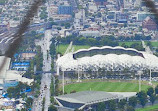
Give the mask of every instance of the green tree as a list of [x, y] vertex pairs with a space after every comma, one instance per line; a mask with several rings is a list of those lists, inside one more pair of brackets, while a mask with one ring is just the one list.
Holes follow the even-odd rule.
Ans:
[[29, 108], [31, 108], [33, 101], [33, 99], [29, 97], [30, 98], [27, 98], [25, 102], [26, 102], [26, 106], [27, 110]]
[[108, 104], [108, 107], [109, 111], [115, 111], [116, 109], [116, 102], [114, 100], [110, 100]]
[[97, 111], [104, 111], [105, 109], [105, 103], [103, 102], [99, 103], [98, 103], [97, 107]]
[[57, 27], [57, 30], [61, 30], [61, 27]]
[[88, 41], [89, 45], [94, 46], [95, 46], [97, 42], [95, 38], [88, 38]]
[[48, 111], [57, 111], [57, 109], [54, 105], [50, 105], [48, 109]]
[[137, 97], [141, 105], [144, 107], [147, 102], [147, 95], [144, 91], [140, 91], [142, 92], [137, 93]]
[[153, 95], [154, 91], [153, 87], [149, 87], [151, 88], [148, 88], [147, 95], [149, 95], [149, 96]]
[[158, 94], [158, 84], [155, 88], [155, 94]]
[[70, 28], [71, 24], [70, 26], [70, 23], [65, 23], [65, 27], [66, 29]]
[[86, 44], [86, 40], [88, 40], [84, 37], [80, 37], [78, 41], [80, 45], [85, 45]]
[[125, 48], [129, 48], [128, 47], [124, 42], [121, 46]]
[[134, 107], [135, 108], [137, 104], [137, 98], [136, 97], [133, 97], [129, 98], [129, 105]]
[[153, 95], [150, 95], [150, 101], [152, 104], [153, 105], [156, 99], [156, 95], [155, 94], [151, 94]]
[[119, 101], [121, 102], [118, 103], [118, 108], [124, 110], [125, 104], [126, 106], [126, 101], [127, 100], [123, 99]]
[[131, 106], [127, 106], [126, 111], [135, 111], [135, 109]]

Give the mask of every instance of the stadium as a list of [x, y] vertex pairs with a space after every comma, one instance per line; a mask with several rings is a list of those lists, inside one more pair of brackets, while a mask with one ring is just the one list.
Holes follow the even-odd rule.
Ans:
[[117, 47], [104, 46], [102, 47], [92, 47], [88, 49], [81, 49], [73, 53], [73, 52], [68, 53], [61, 57], [57, 59], [57, 66], [59, 67], [61, 71], [80, 71], [85, 72], [89, 70], [96, 71], [98, 71], [100, 68], [105, 70], [106, 71], [122, 71], [125, 69], [129, 69], [129, 71], [140, 71], [147, 70], [158, 71], [158, 57], [155, 56], [155, 55], [147, 53], [148, 52], [139, 51], [135, 49], [131, 48], [125, 48], [117, 46]]
[[[58, 58], [57, 62], [57, 75], [62, 74], [62, 87], [61, 89], [64, 95], [59, 96], [55, 97], [55, 101], [59, 104], [59, 108], [82, 109], [86, 110], [89, 108], [96, 109], [98, 102], [105, 102], [110, 100], [114, 100], [119, 101], [122, 99], [128, 100], [128, 98], [135, 96], [137, 92], [142, 90], [145, 91], [152, 85], [151, 71], [156, 73], [158, 70], [158, 57], [150, 53], [143, 51], [139, 51], [135, 49], [131, 48], [125, 48], [118, 46], [116, 47], [105, 46], [101, 47], [92, 47], [88, 49], [81, 49], [75, 52], [69, 52]], [[150, 76], [148, 85], [147, 80], [143, 81], [143, 75], [146, 78]], [[119, 95], [125, 95], [129, 94], [129, 97], [121, 98], [123, 97]], [[76, 82], [68, 80], [73, 78]], [[68, 47], [66, 52], [70, 49], [71, 45]], [[71, 92], [76, 91], [76, 94]], [[78, 77], [77, 82], [76, 77]], [[147, 72], [150, 71], [150, 75], [149, 72]]]

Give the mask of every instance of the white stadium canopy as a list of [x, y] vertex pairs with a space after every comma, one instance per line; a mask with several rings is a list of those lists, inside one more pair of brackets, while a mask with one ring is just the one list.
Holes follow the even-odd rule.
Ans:
[[[155, 55], [147, 53], [147, 52], [138, 51], [135, 49], [130, 48], [116, 47], [105, 46], [103, 47], [92, 47], [88, 49], [81, 49], [73, 53], [68, 53], [65, 55], [59, 58], [58, 58], [57, 62], [58, 68], [59, 66], [62, 71], [86, 71], [90, 69], [96, 71], [100, 68], [104, 68], [105, 70], [120, 71], [126, 69], [124, 68], [129, 68], [129, 70], [135, 70], [133, 71], [149, 69], [156, 71], [158, 71], [158, 57], [155, 56]], [[93, 54], [92, 56], [88, 56], [85, 54], [83, 53], [92, 53], [89, 51], [94, 51], [99, 50], [97, 51], [103, 50], [102, 52], [104, 53], [104, 54], [98, 53]], [[74, 58], [74, 55], [80, 53], [81, 53], [84, 55], [81, 57], [76, 56], [76, 58]], [[103, 51], [106, 51], [107, 49], [109, 52], [105, 54], [105, 53]], [[111, 52], [110, 52], [109, 50], [111, 50]], [[132, 52], [133, 54], [130, 53]], [[129, 55], [128, 53], [129, 51]]]

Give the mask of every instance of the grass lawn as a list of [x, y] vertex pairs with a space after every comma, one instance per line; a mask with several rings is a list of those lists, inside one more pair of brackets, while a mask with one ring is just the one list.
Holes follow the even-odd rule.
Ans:
[[154, 47], [158, 47], [158, 42], [151, 42], [152, 46]]
[[136, 111], [158, 111], [158, 104], [154, 104], [156, 105], [146, 107], [144, 108], [136, 109]]
[[[89, 90], [96, 91], [100, 91], [115, 92], [138, 92], [139, 88], [139, 87], [138, 83], [122, 82], [84, 82], [82, 83], [78, 83], [65, 85], [65, 92], [69, 93], [74, 90], [77, 91], [85, 91]], [[142, 84], [142, 90], [145, 90], [146, 91], [150, 86]]]
[[[69, 44], [64, 45], [62, 44], [56, 47], [58, 48], [56, 49], [58, 53], [59, 52], [61, 53], [64, 54], [69, 45]], [[87, 45], [73, 45], [74, 49], [74, 51], [76, 51], [80, 49], [87, 49], [91, 47]]]
[[[119, 42], [119, 46], [120, 46], [124, 43], [128, 46], [129, 46], [134, 43], [141, 43], [141, 41], [129, 41], [125, 42]], [[151, 43], [153, 47], [158, 47], [158, 42], [156, 42], [152, 41]], [[147, 43], [146, 40], [145, 43]]]
[[[56, 52], [59, 52], [63, 54], [64, 54], [69, 45], [70, 44], [64, 44], [66, 45], [62, 44], [61, 44], [59, 45], [58, 45], [56, 50], [58, 51]], [[80, 49], [87, 49], [91, 47], [88, 45], [73, 45], [74, 49], [74, 51], [76, 51]], [[131, 44], [136, 43], [141, 43], [141, 41], [127, 41], [129, 42], [119, 42], [119, 46], [120, 46], [124, 43], [128, 46], [131, 46]], [[154, 47], [158, 47], [158, 42], [151, 42], [152, 46]], [[146, 41], [145, 43], [147, 43]]]
[[126, 44], [124, 45], [130, 46], [134, 43], [141, 43], [141, 41], [128, 41], [126, 42], [119, 42], [119, 46], [120, 46], [124, 43]]

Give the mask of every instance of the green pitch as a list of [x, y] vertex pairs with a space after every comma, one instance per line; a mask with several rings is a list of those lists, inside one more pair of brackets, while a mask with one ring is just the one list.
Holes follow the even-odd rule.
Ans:
[[[65, 85], [65, 92], [70, 93], [70, 92], [75, 90], [76, 91], [88, 91], [86, 90], [99, 91], [114, 92], [138, 92], [139, 90], [139, 84], [135, 83], [125, 82], [84, 82], [86, 83], [81, 83], [71, 84]], [[146, 91], [150, 86], [142, 84], [142, 85], [141, 89]]]
[[[62, 43], [60, 46], [59, 44], [56, 48], [57, 52], [61, 52], [59, 53], [64, 54], [69, 45], [70, 44], [63, 45]], [[76, 51], [80, 49], [87, 49], [91, 47], [87, 45], [74, 45], [71, 47], [74, 47], [74, 51]]]
[[141, 44], [141, 41], [125, 41], [127, 42], [119, 42], [119, 46], [120, 46], [124, 43], [125, 45], [130, 46], [135, 43], [137, 43]]

